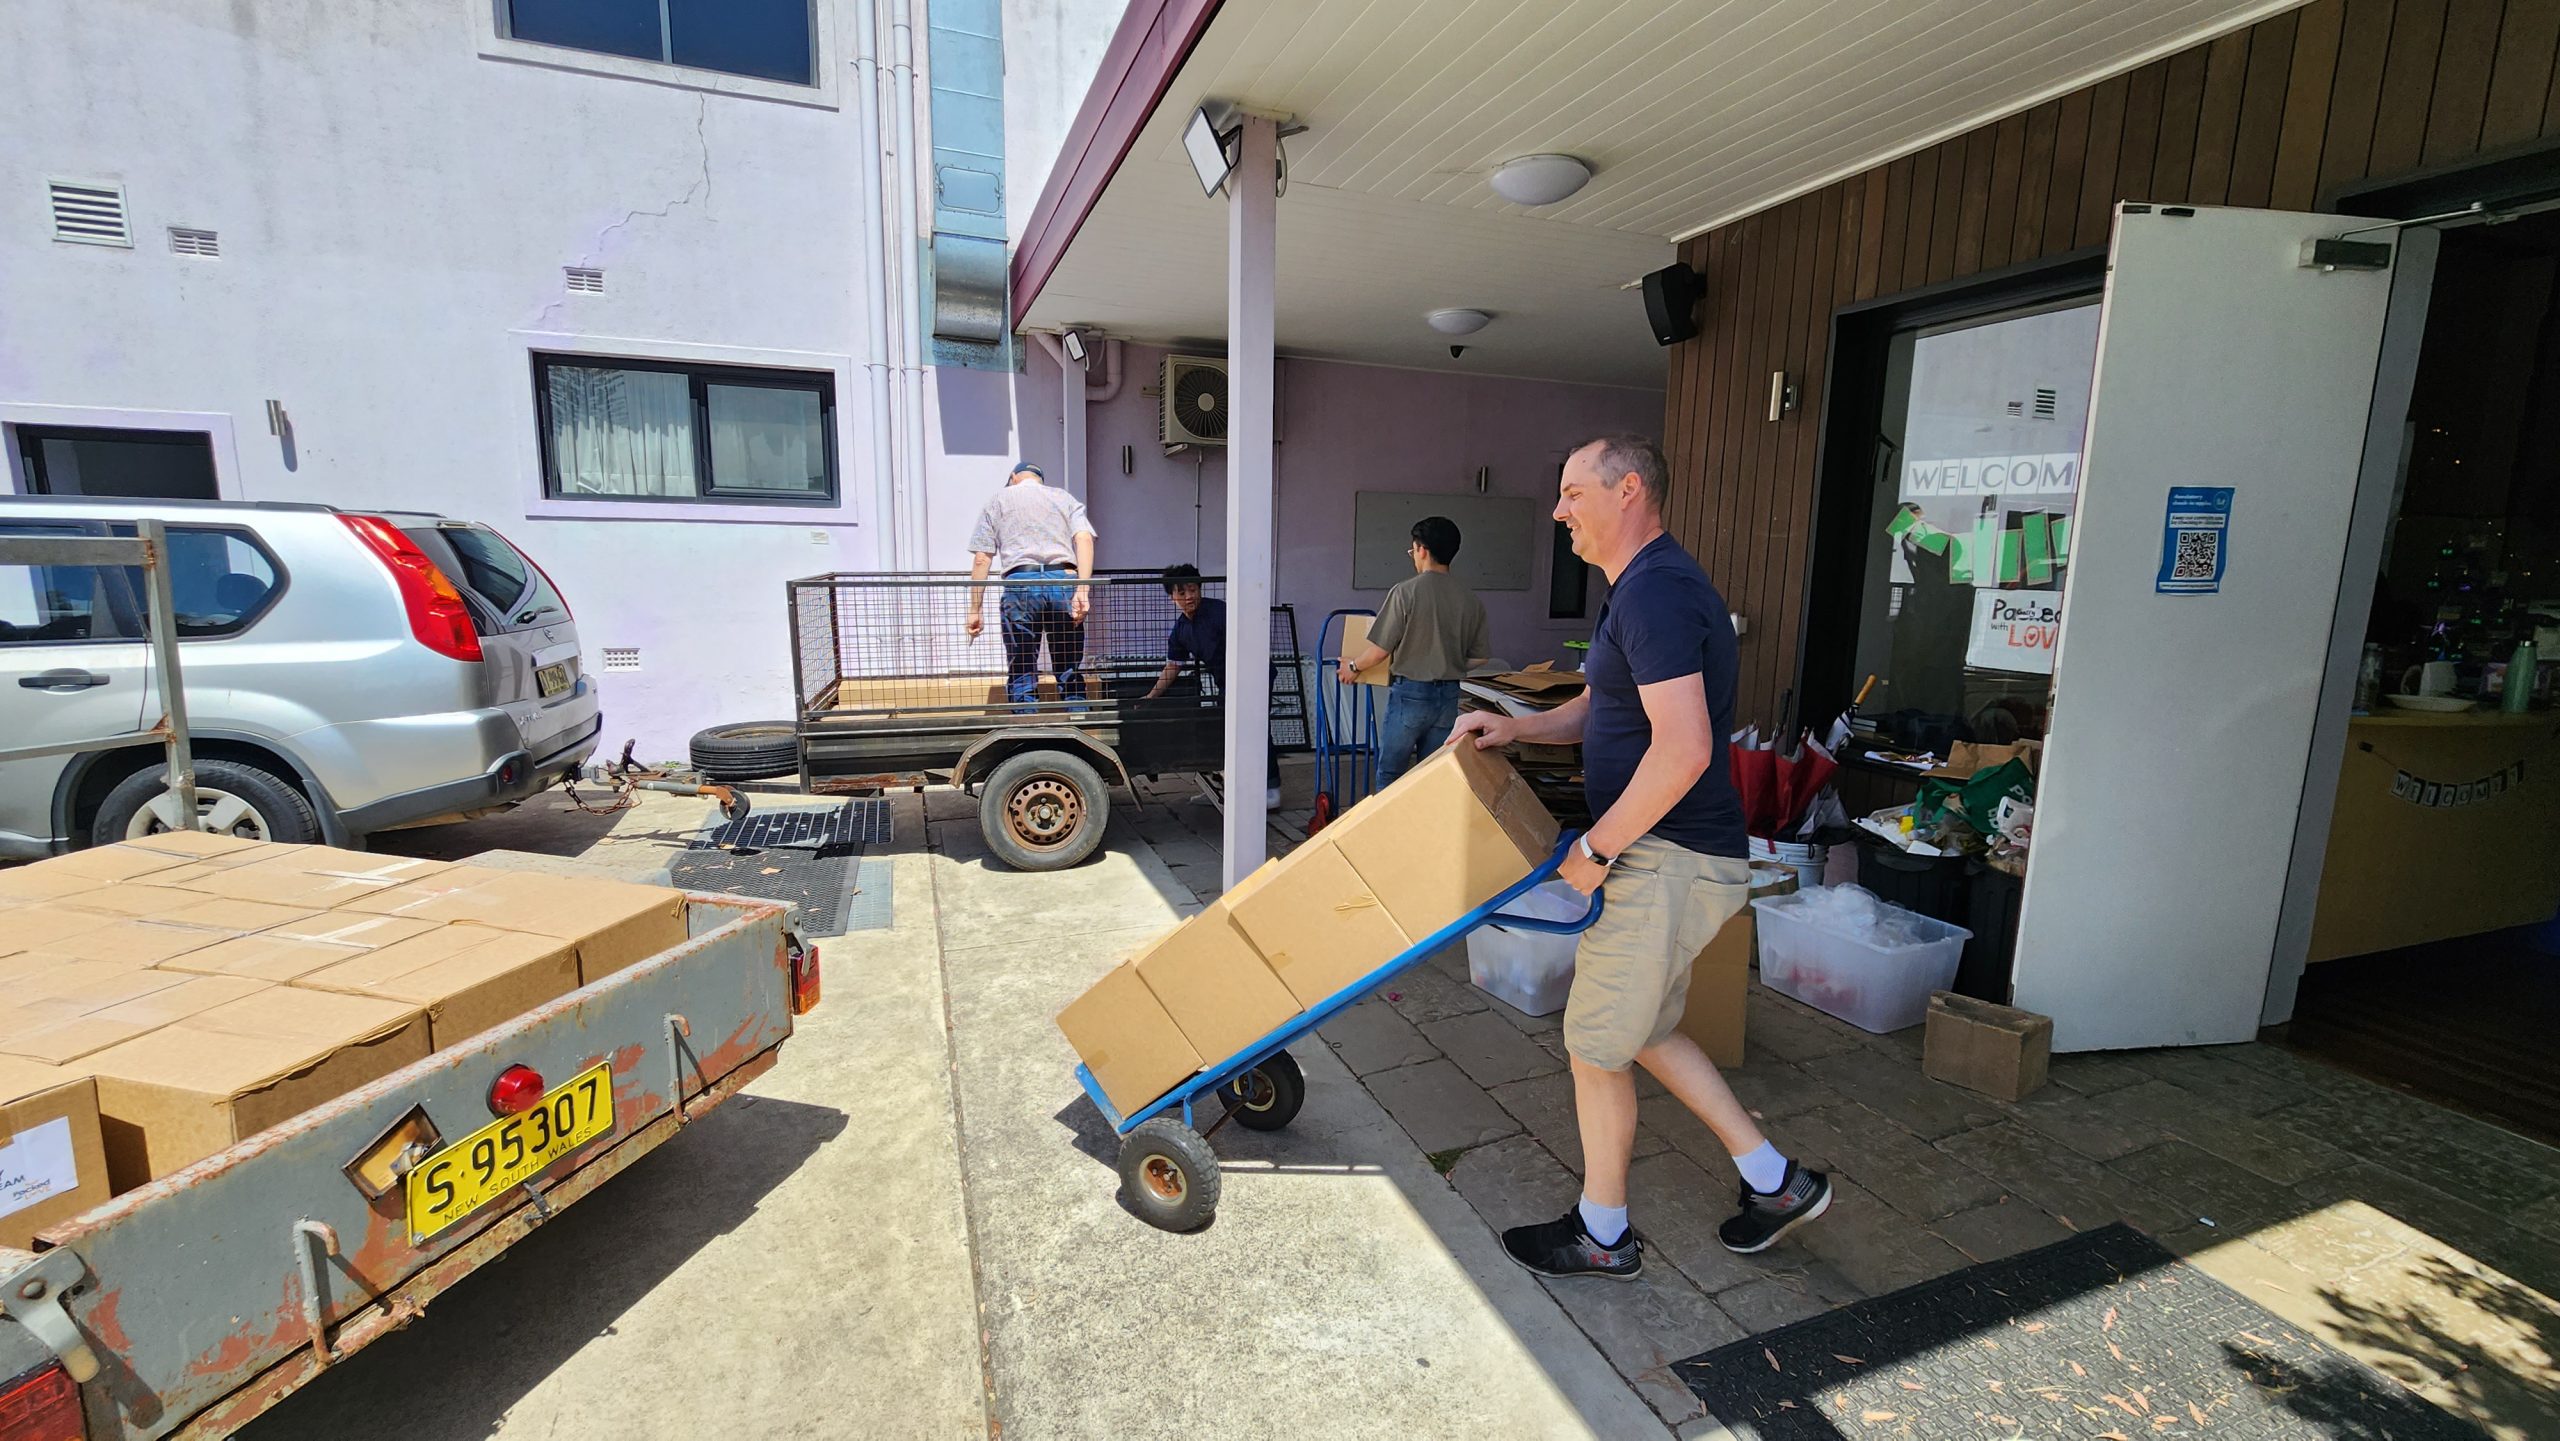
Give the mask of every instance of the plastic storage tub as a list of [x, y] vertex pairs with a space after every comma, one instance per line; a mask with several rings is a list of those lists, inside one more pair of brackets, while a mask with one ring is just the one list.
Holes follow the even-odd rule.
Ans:
[[1885, 903], [1880, 912], [1915, 939], [1901, 944], [1825, 929], [1802, 914], [1808, 897], [1802, 894], [1755, 900], [1761, 980], [1775, 990], [1873, 1033], [1889, 1033], [1924, 1022], [1930, 993], [1951, 986], [1969, 933], [1966, 929]]
[[[1479, 988], [1528, 1016], [1544, 1016], [1563, 1010], [1573, 977], [1575, 950], [1580, 936], [1509, 930], [1489, 923], [1469, 933], [1466, 941], [1470, 979]], [[1589, 902], [1565, 883], [1552, 880], [1528, 891], [1504, 908], [1506, 912], [1543, 920], [1574, 921], [1585, 915]]]

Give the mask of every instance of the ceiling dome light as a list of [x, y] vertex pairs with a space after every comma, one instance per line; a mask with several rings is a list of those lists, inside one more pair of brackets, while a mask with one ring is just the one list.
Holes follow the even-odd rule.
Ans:
[[1437, 332], [1448, 335], [1468, 335], [1483, 329], [1493, 318], [1490, 313], [1474, 308], [1444, 308], [1429, 312], [1425, 317], [1430, 326]]
[[1560, 202], [1581, 190], [1594, 173], [1590, 164], [1574, 156], [1561, 154], [1538, 154], [1511, 159], [1495, 169], [1489, 177], [1491, 187], [1504, 199], [1526, 206], [1541, 206]]

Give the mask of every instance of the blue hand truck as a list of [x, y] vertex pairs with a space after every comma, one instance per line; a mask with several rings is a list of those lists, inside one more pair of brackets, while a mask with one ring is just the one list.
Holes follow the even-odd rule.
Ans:
[[1378, 687], [1366, 684], [1345, 685], [1339, 681], [1337, 663], [1348, 617], [1375, 615], [1370, 610], [1346, 609], [1330, 612], [1319, 627], [1317, 654], [1320, 670], [1314, 710], [1315, 796], [1308, 834], [1314, 834], [1338, 814], [1365, 797], [1374, 787], [1377, 765], [1379, 726]]
[[[1287, 1126], [1301, 1108], [1305, 1093], [1304, 1075], [1286, 1049], [1405, 970], [1485, 924], [1498, 922], [1506, 928], [1562, 935], [1578, 934], [1600, 919], [1605, 898], [1595, 891], [1584, 916], [1563, 922], [1500, 913], [1503, 907], [1554, 875], [1579, 832], [1566, 831], [1548, 858], [1498, 895], [1405, 950], [1358, 981], [1297, 1016], [1237, 1054], [1203, 1068], [1167, 1094], [1125, 1117], [1113, 1106], [1085, 1064], [1075, 1069], [1077, 1082], [1123, 1142], [1117, 1165], [1128, 1206], [1143, 1220], [1167, 1231], [1186, 1232], [1205, 1224], [1215, 1212], [1221, 1189], [1221, 1171], [1207, 1138], [1230, 1118], [1251, 1130], [1276, 1131]], [[1195, 1128], [1195, 1104], [1213, 1091], [1224, 1112], [1204, 1130]]]

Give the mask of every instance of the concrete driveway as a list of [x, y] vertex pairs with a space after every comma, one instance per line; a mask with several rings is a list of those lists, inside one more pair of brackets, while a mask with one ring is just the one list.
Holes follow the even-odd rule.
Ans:
[[[1116, 1204], [1115, 1140], [1078, 1091], [1052, 1015], [1098, 975], [1197, 903], [1126, 823], [1094, 860], [1064, 875], [1022, 876], [990, 863], [970, 819], [927, 822], [921, 797], [898, 806], [892, 927], [825, 941], [826, 1000], [758, 1085], [442, 1298], [419, 1322], [332, 1371], [244, 1433], [258, 1441], [357, 1435], [1035, 1437], [1199, 1434], [1229, 1436], [1666, 1436], [1668, 1431], [1541, 1287], [1502, 1257], [1492, 1232], [1324, 1045], [1300, 1047], [1311, 1095], [1297, 1125], [1273, 1136], [1222, 1128], [1225, 1194], [1215, 1223], [1187, 1237], [1153, 1231]], [[433, 855], [517, 848], [493, 859], [645, 877], [701, 818], [703, 802], [655, 797], [608, 823], [550, 807], [383, 844]]]

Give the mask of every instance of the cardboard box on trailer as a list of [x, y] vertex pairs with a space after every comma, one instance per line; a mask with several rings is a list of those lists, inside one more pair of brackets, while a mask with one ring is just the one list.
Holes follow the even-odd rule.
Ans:
[[171, 973], [243, 977], [280, 985], [363, 954], [355, 948], [266, 934], [250, 935], [216, 939], [214, 943], [171, 958], [157, 967]]
[[267, 928], [262, 934], [280, 938], [317, 942], [363, 951], [375, 950], [443, 929], [447, 922], [410, 917], [380, 916], [344, 911], [321, 911], [299, 920]]
[[1056, 1022], [1114, 1107], [1125, 1116], [1153, 1101], [1198, 1071], [1204, 1060], [1131, 963], [1124, 961], [1058, 1014]]
[[225, 855], [155, 879], [154, 883], [185, 888], [215, 896], [317, 910], [337, 907], [347, 901], [433, 876], [450, 868], [447, 863], [362, 853], [321, 846], [274, 846], [274, 854], [231, 865]]
[[577, 943], [580, 984], [589, 984], [688, 940], [684, 894], [673, 889], [588, 877], [571, 877], [457, 866], [430, 878], [345, 902], [340, 911], [432, 921], [463, 922]]
[[0, 1056], [0, 1246], [31, 1250], [35, 1232], [111, 1198], [94, 1083], [89, 1077], [29, 1061]]
[[0, 1053], [62, 1066], [76, 1066], [84, 1057], [135, 1039], [196, 1014], [252, 996], [268, 988], [264, 982], [235, 977], [209, 977], [141, 970], [126, 973], [127, 991], [119, 1000], [83, 1008], [41, 1000], [20, 1007], [0, 1008]]
[[51, 949], [58, 939], [107, 926], [114, 918], [95, 912], [75, 910], [54, 902], [15, 904], [0, 902], [0, 954]]
[[413, 939], [368, 951], [293, 980], [297, 987], [373, 997], [421, 1006], [428, 1016], [431, 1048], [440, 1051], [514, 1018], [578, 988], [578, 950], [573, 941], [454, 923]]
[[96, 1076], [110, 1183], [120, 1192], [159, 1178], [428, 1055], [428, 1020], [417, 1005], [292, 987], [272, 987], [87, 1057], [80, 1066]]
[[1238, 929], [1303, 1008], [1315, 1006], [1384, 964], [1413, 943], [1363, 876], [1325, 834], [1312, 839], [1287, 856], [1268, 862], [1238, 883], [1223, 900]]
[[1548, 857], [1558, 836], [1558, 826], [1516, 770], [1500, 756], [1463, 742], [1435, 752], [1385, 790], [1358, 803], [1316, 838], [1337, 848], [1374, 891], [1400, 928], [1417, 943], [1491, 898]]
[[102, 925], [58, 937], [45, 945], [44, 950], [68, 957], [114, 963], [136, 968], [155, 965], [224, 940], [223, 934], [209, 930], [159, 924], [148, 920], [107, 917]]
[[1169, 931], [1132, 958], [1138, 974], [1202, 1058], [1222, 1058], [1236, 1054], [1298, 1014], [1302, 1006], [1235, 925], [1225, 901], [1217, 902]]

